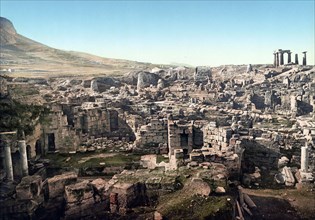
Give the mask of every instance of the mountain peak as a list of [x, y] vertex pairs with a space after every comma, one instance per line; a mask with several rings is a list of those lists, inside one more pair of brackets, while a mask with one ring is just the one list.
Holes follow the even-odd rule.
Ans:
[[11, 21], [3, 17], [0, 17], [0, 45], [4, 45], [13, 44], [17, 41], [16, 40], [15, 38], [17, 33]]

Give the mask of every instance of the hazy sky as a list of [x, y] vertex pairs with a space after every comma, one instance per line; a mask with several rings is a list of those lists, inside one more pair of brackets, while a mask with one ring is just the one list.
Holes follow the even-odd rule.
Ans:
[[299, 60], [302, 61], [302, 51], [308, 51], [307, 56], [308, 64], [314, 64], [315, 39], [314, 34], [315, 19], [314, 12], [314, 0], [304, 1], [150, 1], [38, 1], [12, 1], [0, 0], [1, 15], [11, 20], [19, 33], [29, 38], [59, 49], [81, 51], [105, 57], [118, 58], [156, 63], [184, 63], [194, 65], [206, 65], [272, 63], [273, 59], [273, 50], [280, 48], [287, 49], [299, 54]]

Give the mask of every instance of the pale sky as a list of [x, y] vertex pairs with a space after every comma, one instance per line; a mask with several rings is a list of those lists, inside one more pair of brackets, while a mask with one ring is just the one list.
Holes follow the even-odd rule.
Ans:
[[206, 65], [215, 66], [225, 64], [258, 64], [273, 63], [273, 51], [277, 49], [290, 49], [293, 53], [292, 60], [296, 52], [302, 62], [302, 51], [308, 51], [307, 58], [308, 64], [314, 65], [315, 38], [314, 33], [315, 20], [314, 13], [314, 0], [304, 1], [100, 1], [12, 1], [0, 0], [0, 15], [12, 21], [18, 33], [49, 46], [66, 50], [80, 51], [110, 58], [116, 58], [163, 64], [168, 64], [173, 62], [194, 65]]

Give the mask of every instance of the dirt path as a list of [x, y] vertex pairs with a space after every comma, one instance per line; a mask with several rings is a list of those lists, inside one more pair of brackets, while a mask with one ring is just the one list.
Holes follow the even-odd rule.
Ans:
[[278, 190], [266, 189], [260, 189], [256, 190], [250, 189], [243, 189], [252, 199], [256, 204], [258, 208], [258, 212], [254, 219], [266, 219], [277, 220], [288, 219], [292, 220], [303, 219], [315, 219], [315, 198], [314, 193], [310, 192], [303, 191], [299, 191], [295, 189], [282, 189]]

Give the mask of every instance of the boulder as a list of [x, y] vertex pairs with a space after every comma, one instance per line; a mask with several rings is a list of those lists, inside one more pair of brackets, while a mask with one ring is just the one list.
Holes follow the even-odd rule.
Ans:
[[210, 67], [206, 66], [198, 66], [197, 68], [196, 66], [194, 77], [195, 82], [208, 82], [208, 79], [212, 78], [211, 77], [211, 71]]
[[160, 89], [161, 89], [165, 88], [165, 85], [163, 80], [161, 79], [158, 80], [157, 88]]
[[185, 188], [190, 191], [194, 194], [202, 195], [205, 196], [209, 196], [209, 195], [211, 192], [211, 187], [204, 181], [200, 178], [193, 178], [191, 181]]
[[114, 80], [113, 78], [107, 77], [97, 77], [99, 78], [94, 78], [91, 82], [91, 88], [93, 91], [101, 93], [105, 91], [110, 89], [112, 87], [117, 87], [121, 85], [119, 81]]
[[139, 90], [143, 88], [148, 87], [151, 85], [156, 86], [160, 77], [157, 75], [153, 73], [147, 72], [140, 72], [138, 76], [137, 87], [138, 91]]
[[140, 72], [143, 72], [141, 71], [132, 71], [127, 73], [120, 79], [124, 82], [130, 85], [137, 85], [138, 80], [138, 76]]

